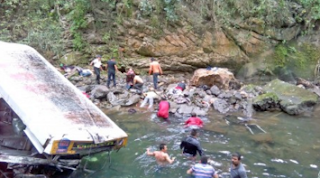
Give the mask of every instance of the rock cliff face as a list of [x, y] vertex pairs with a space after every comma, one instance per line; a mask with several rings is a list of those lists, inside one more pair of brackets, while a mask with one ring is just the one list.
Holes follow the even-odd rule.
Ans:
[[[57, 2], [52, 8], [58, 17], [59, 23], [64, 31], [63, 36], [64, 41], [63, 57], [59, 56], [60, 62], [68, 64], [87, 64], [91, 57], [102, 53], [105, 61], [112, 56], [116, 57], [119, 63], [125, 66], [132, 66], [144, 72], [148, 66], [148, 58], [153, 57], [158, 58], [166, 73], [183, 72], [191, 72], [200, 67], [227, 67], [233, 72], [237, 72], [243, 65], [249, 63], [243, 71], [251, 71], [243, 75], [246, 78], [259, 75], [274, 75], [274, 67], [283, 67], [290, 63], [296, 66], [296, 70], [313, 71], [312, 66], [317, 62], [319, 55], [319, 37], [318, 33], [320, 16], [318, 16], [315, 10], [319, 5], [311, 3], [304, 3], [300, 0], [293, 1], [289, 0], [276, 1], [268, 0], [261, 2], [253, 0], [220, 0], [214, 1], [192, 0], [98, 0], [85, 0], [89, 8], [85, 9], [85, 13], [82, 18], [77, 17], [82, 26], [76, 28], [76, 35], [73, 23], [75, 19], [70, 18], [73, 8], [66, 9]], [[27, 36], [28, 31], [14, 28], [17, 37]], [[76, 6], [80, 1], [72, 1], [75, 8], [80, 6]], [[54, 55], [46, 50], [43, 55], [50, 54], [49, 58]], [[82, 48], [79, 52], [74, 52], [77, 47]], [[255, 65], [263, 62], [266, 65]], [[297, 62], [292, 63], [293, 59]]]
[[[311, 44], [311, 40], [298, 38], [306, 31], [306, 23], [300, 20], [307, 17], [306, 7], [294, 2], [288, 1], [276, 2], [271, 0], [267, 0], [264, 4], [255, 4], [255, 2], [250, 0], [205, 2], [197, 0], [191, 1], [181, 1], [175, 8], [175, 12], [180, 18], [172, 23], [161, 19], [160, 14], [143, 16], [142, 1], [133, 1], [134, 13], [130, 18], [123, 19], [120, 23], [113, 23], [115, 34], [120, 46], [124, 49], [123, 54], [117, 56], [125, 55], [119, 62], [125, 65], [134, 66], [143, 70], [147, 69], [149, 61], [145, 58], [154, 57], [159, 59], [166, 73], [175, 72], [191, 72], [198, 68], [212, 66], [223, 67], [227, 67], [234, 72], [241, 68], [244, 64], [252, 62], [259, 63], [269, 63], [277, 65], [279, 63], [273, 61], [275, 53], [275, 48], [280, 44], [291, 42], [297, 46], [292, 48], [299, 50], [299, 45]], [[251, 76], [262, 75], [260, 71], [267, 71], [268, 75], [273, 73], [270, 65], [266, 64], [261, 70], [261, 65], [257, 66], [260, 73], [253, 72]], [[117, 13], [124, 12], [124, 3], [119, 2], [115, 8]], [[151, 7], [155, 7], [156, 1], [150, 0]], [[319, 49], [318, 44], [313, 44], [312, 48]], [[106, 12], [106, 9], [100, 8], [100, 11]], [[314, 64], [316, 62], [313, 60], [307, 62]], [[252, 64], [253, 68], [258, 65]], [[143, 60], [132, 60], [134, 58]], [[222, 14], [229, 11], [226, 15]], [[256, 71], [257, 69], [248, 69]]]

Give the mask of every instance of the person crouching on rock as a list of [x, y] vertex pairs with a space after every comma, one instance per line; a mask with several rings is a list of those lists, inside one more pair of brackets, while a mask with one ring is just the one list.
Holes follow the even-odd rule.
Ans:
[[149, 103], [148, 109], [151, 109], [152, 108], [154, 103], [154, 99], [159, 99], [159, 95], [155, 92], [153, 88], [148, 89], [151, 91], [148, 92], [143, 94], [145, 97], [143, 101], [140, 106], [142, 108], [143, 106], [144, 108], [146, 104]]
[[161, 100], [159, 104], [159, 109], [157, 113], [157, 116], [164, 119], [168, 119], [169, 118], [169, 114], [170, 104], [166, 99], [164, 96], [160, 98], [162, 99]]
[[136, 75], [134, 77], [133, 83], [133, 87], [131, 88], [137, 89], [140, 94], [142, 93], [143, 85], [144, 84], [143, 80], [140, 76]]

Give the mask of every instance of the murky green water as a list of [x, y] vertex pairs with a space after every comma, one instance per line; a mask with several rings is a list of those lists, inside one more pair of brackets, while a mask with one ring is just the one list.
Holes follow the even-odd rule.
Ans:
[[[282, 113], [274, 112], [255, 113], [253, 116], [256, 120], [252, 122], [261, 126], [268, 133], [252, 135], [244, 125], [234, 124], [227, 124], [223, 116], [213, 111], [208, 117], [203, 119], [206, 124], [206, 130], [201, 131], [199, 138], [202, 146], [208, 156], [220, 164], [215, 168], [223, 172], [227, 172], [230, 164], [230, 154], [226, 153], [238, 151], [244, 156], [243, 161], [248, 172], [248, 177], [277, 177], [294, 178], [298, 177], [309, 178], [317, 178], [320, 166], [320, 120], [318, 115], [320, 114], [320, 107], [315, 112], [313, 117], [293, 117]], [[110, 161], [107, 153], [91, 156], [83, 160], [83, 164], [87, 164], [86, 168], [94, 170], [94, 173], [86, 173], [82, 171], [74, 172], [72, 177], [77, 178], [87, 177], [94, 178], [183, 178], [188, 177], [186, 170], [194, 163], [187, 160], [182, 156], [179, 148], [180, 140], [190, 133], [183, 130], [182, 124], [184, 119], [171, 118], [170, 123], [159, 120], [151, 113], [130, 114], [123, 112], [121, 113], [107, 113], [120, 127], [128, 133], [129, 137], [129, 141], [127, 147], [123, 148], [118, 152], [112, 152]], [[145, 155], [146, 148], [150, 147], [154, 150], [158, 149], [158, 145], [162, 142], [168, 143], [168, 153], [177, 158], [174, 164], [164, 169], [158, 170], [154, 158]]]

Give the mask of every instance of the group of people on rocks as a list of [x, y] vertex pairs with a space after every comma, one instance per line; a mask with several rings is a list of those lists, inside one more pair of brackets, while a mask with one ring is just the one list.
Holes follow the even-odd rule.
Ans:
[[[195, 161], [197, 152], [201, 158], [199, 163], [197, 163], [187, 170], [187, 174], [192, 174], [196, 178], [218, 178], [219, 176], [217, 172], [212, 165], [213, 160], [211, 160], [206, 156], [204, 154], [201, 147], [199, 142], [197, 139], [198, 133], [196, 129], [191, 130], [191, 135], [181, 141], [180, 148], [182, 151], [182, 155], [187, 157]], [[232, 154], [231, 159], [231, 165], [229, 171], [231, 178], [247, 178], [246, 171], [241, 161], [242, 156], [237, 152]], [[163, 166], [168, 165], [166, 164], [171, 164], [175, 161], [175, 157], [170, 158], [167, 152], [167, 146], [164, 142], [159, 145], [159, 151], [151, 152], [148, 147], [146, 153], [148, 156], [154, 156], [158, 165]]]
[[[194, 165], [189, 169], [187, 170], [187, 174], [191, 174], [196, 178], [218, 178], [218, 173], [211, 164], [212, 160], [205, 156], [198, 139], [198, 129], [203, 128], [203, 122], [193, 111], [190, 118], [185, 121], [184, 126], [191, 129], [191, 134], [180, 142], [180, 148], [182, 151], [182, 155], [192, 160], [195, 160], [198, 152], [200, 158], [200, 162]], [[169, 118], [170, 104], [165, 95], [157, 92], [158, 88], [158, 76], [164, 73], [160, 65], [153, 57], [151, 60], [148, 74], [153, 76], [153, 87], [149, 88], [148, 92], [143, 93], [145, 99], [141, 102], [140, 107], [144, 107], [148, 104], [147, 108], [152, 110], [155, 98], [156, 99], [160, 100], [158, 107], [157, 116], [166, 120]], [[95, 59], [89, 64], [93, 65], [93, 69], [96, 76], [96, 83], [100, 85], [100, 73], [103, 68], [107, 70], [108, 77], [107, 82], [107, 87], [109, 88], [112, 81], [115, 88], [116, 84], [116, 72], [119, 71], [114, 58], [110, 59], [104, 67], [101, 62], [102, 55], [97, 55]], [[159, 145], [159, 151], [152, 152], [148, 147], [146, 153], [149, 156], [154, 156], [157, 162], [160, 166], [164, 166], [168, 164], [172, 164], [175, 160], [175, 156], [171, 159], [167, 152], [167, 146], [164, 142]], [[238, 153], [234, 153], [231, 158], [231, 162], [230, 172], [231, 178], [247, 178], [245, 169], [241, 162], [241, 155]], [[144, 83], [143, 79], [135, 73], [133, 69], [129, 68], [126, 74], [126, 90], [135, 89], [142, 94]], [[179, 96], [183, 95], [183, 91], [187, 88], [185, 82], [179, 82], [177, 86], [167, 92], [172, 95]]]
[[[89, 64], [93, 66], [94, 72], [96, 76], [96, 83], [100, 85], [100, 73], [102, 69], [103, 71], [103, 66], [107, 71], [107, 72], [108, 77], [107, 82], [108, 89], [112, 80], [113, 84], [114, 88], [116, 85], [116, 72], [119, 71], [117, 67], [116, 62], [114, 58], [111, 58], [111, 60], [108, 60], [106, 65], [104, 67], [101, 61], [102, 56], [101, 55], [97, 55], [95, 59]], [[138, 74], [137, 76], [131, 67], [127, 72], [126, 75], [126, 89], [129, 89], [128, 90], [132, 88], [137, 89], [137, 90], [142, 92], [143, 85], [144, 83], [142, 79]], [[159, 89], [158, 88], [158, 76], [163, 74], [162, 68], [161, 67], [158, 61], [157, 61], [153, 58], [151, 58], [151, 61], [149, 71], [149, 75], [153, 74], [153, 85], [155, 90]]]

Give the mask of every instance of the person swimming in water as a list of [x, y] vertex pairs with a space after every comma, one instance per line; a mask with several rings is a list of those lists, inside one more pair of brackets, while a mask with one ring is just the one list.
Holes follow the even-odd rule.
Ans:
[[167, 145], [165, 143], [161, 143], [159, 146], [160, 151], [157, 151], [151, 152], [149, 148], [147, 148], [146, 154], [149, 156], [154, 156], [158, 164], [158, 165], [163, 166], [167, 165], [168, 164], [172, 164], [174, 162], [175, 158], [176, 157], [170, 158], [170, 157], [167, 152]]

